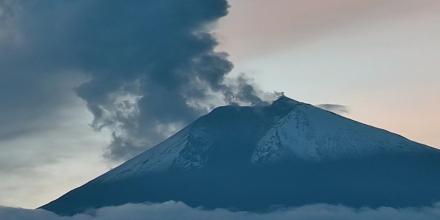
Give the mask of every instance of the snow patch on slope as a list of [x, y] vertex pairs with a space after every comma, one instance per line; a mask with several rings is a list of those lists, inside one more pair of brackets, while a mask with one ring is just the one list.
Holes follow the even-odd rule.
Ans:
[[148, 150], [118, 167], [114, 169], [106, 174], [101, 178], [104, 181], [108, 181], [126, 178], [126, 177], [141, 176], [147, 173], [151, 173], [163, 171], [168, 169], [172, 166], [174, 162], [179, 156], [180, 152], [184, 149], [187, 144], [188, 140], [188, 129], [184, 129], [166, 140], [160, 144]]
[[295, 108], [283, 118], [260, 139], [254, 152], [251, 159], [255, 163], [261, 163], [279, 160], [288, 156], [294, 156], [301, 159], [315, 161], [327, 160], [345, 158], [353, 158], [372, 155], [378, 153], [414, 151], [422, 150], [419, 145], [400, 136], [387, 131], [356, 122], [338, 115], [307, 104], [301, 104]]
[[185, 148], [181, 152], [179, 156], [175, 161], [173, 166], [177, 168], [188, 170], [196, 168], [195, 169], [204, 167], [208, 159], [208, 154], [213, 144], [211, 136], [202, 128], [198, 128], [196, 129], [192, 129], [190, 133], [187, 137], [187, 144]]

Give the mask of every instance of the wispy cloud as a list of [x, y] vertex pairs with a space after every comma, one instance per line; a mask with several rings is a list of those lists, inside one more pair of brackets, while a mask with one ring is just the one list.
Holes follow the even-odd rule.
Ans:
[[321, 108], [338, 114], [346, 114], [350, 113], [349, 107], [345, 106], [346, 105], [334, 104], [318, 104], [320, 105], [316, 105]]
[[207, 210], [191, 208], [182, 203], [174, 202], [167, 202], [160, 204], [131, 204], [115, 207], [108, 207], [91, 211], [87, 214], [81, 214], [70, 217], [62, 217], [43, 210], [30, 210], [10, 208], [0, 208], [0, 218], [3, 220], [104, 220], [119, 220], [123, 219], [138, 220], [204, 220], [208, 219], [213, 220], [223, 220], [227, 219], [244, 220], [287, 220], [296, 219], [300, 220], [304, 219], [311, 220], [388, 220], [392, 219], [407, 220], [436, 220], [440, 218], [440, 204], [429, 207], [411, 208], [398, 209], [385, 207], [374, 209], [366, 208], [356, 209], [348, 207], [322, 204], [312, 205], [276, 211], [268, 213], [261, 213], [235, 212], [221, 209], [211, 210]]

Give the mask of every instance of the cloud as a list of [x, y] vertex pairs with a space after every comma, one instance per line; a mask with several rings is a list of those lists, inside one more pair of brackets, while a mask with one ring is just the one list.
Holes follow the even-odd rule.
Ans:
[[[112, 161], [102, 161], [103, 147], [108, 146], [105, 155], [114, 160], [123, 160], [153, 145], [216, 105], [237, 102], [251, 103], [259, 101], [256, 90], [244, 76], [223, 83], [232, 65], [227, 59], [227, 54], [215, 52], [216, 40], [210, 31], [217, 19], [227, 14], [228, 5], [226, 0], [163, 0], [159, 1], [77, 0], [0, 0], [0, 150], [7, 153], [0, 155], [0, 186], [0, 204], [34, 207], [102, 173], [118, 162]], [[91, 121], [94, 129], [103, 131], [98, 134], [88, 127]]]
[[326, 110], [329, 111], [339, 114], [346, 114], [350, 113], [350, 111], [348, 107], [344, 105], [334, 104], [321, 104], [316, 106], [318, 106], [318, 107]]
[[[1, 0], [0, 5], [0, 71], [7, 74], [1, 77], [3, 82], [7, 82], [9, 90], [0, 93], [9, 95], [0, 98], [9, 108], [22, 110], [24, 115], [35, 110], [50, 114], [63, 99], [56, 87], [63, 81], [70, 82], [70, 77], [84, 79], [76, 89], [78, 96], [85, 100], [89, 109], [94, 114], [93, 127], [98, 130], [107, 129], [112, 132], [113, 140], [109, 147], [108, 157], [116, 160], [128, 158], [159, 142], [169, 135], [217, 105], [235, 102], [253, 104], [261, 101], [257, 90], [244, 76], [228, 82], [224, 79], [234, 66], [227, 59], [227, 54], [215, 51], [218, 42], [210, 31], [217, 20], [228, 13], [228, 0], [198, 0], [128, 1], [80, 0], [76, 1], [56, 0], [38, 1], [34, 0], [22, 1]], [[12, 138], [28, 130], [22, 128], [4, 132], [0, 136]], [[13, 117], [10, 121], [18, 124], [18, 117]], [[35, 103], [41, 100], [47, 104]], [[29, 95], [22, 96], [21, 92]]]
[[87, 214], [81, 214], [70, 217], [62, 217], [43, 210], [29, 210], [13, 208], [0, 208], [0, 219], [5, 220], [110, 220], [118, 220], [122, 219], [139, 220], [207, 220], [205, 219], [218, 220], [232, 219], [239, 220], [288, 220], [295, 219], [320, 220], [324, 219], [329, 220], [388, 220], [392, 219], [407, 220], [435, 220], [440, 218], [440, 205], [438, 204], [431, 207], [411, 208], [406, 208], [398, 209], [385, 207], [376, 209], [365, 208], [357, 209], [347, 207], [322, 204], [312, 205], [276, 211], [268, 213], [261, 213], [235, 212], [221, 209], [213, 210], [207, 210], [191, 208], [182, 203], [176, 202], [167, 202], [160, 204], [131, 204], [115, 207], [108, 207], [92, 211]]

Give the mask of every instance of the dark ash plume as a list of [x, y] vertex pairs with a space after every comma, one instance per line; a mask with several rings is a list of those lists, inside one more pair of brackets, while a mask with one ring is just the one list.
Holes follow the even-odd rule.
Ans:
[[226, 82], [225, 77], [231, 70], [233, 66], [227, 59], [227, 54], [214, 51], [218, 43], [210, 30], [212, 25], [229, 11], [227, 0], [77, 0], [14, 1], [2, 0], [2, 16], [12, 17], [8, 23], [11, 40], [7, 45], [17, 41], [16, 47], [5, 46], [4, 51], [11, 50], [20, 63], [28, 63], [27, 74], [49, 78], [55, 75], [72, 74], [79, 74], [87, 76], [89, 80], [77, 88], [77, 94], [86, 101], [88, 107], [94, 115], [93, 126], [97, 129], [109, 129], [113, 134], [113, 142], [109, 148], [108, 156], [113, 159], [125, 159], [157, 143], [173, 132], [209, 110], [215, 105], [233, 103], [244, 103], [253, 104], [261, 101], [255, 89], [244, 77]]
[[[260, 101], [252, 86], [240, 77], [238, 87], [225, 84], [225, 77], [231, 70], [233, 66], [227, 59], [227, 54], [214, 52], [217, 42], [213, 35], [208, 32], [208, 26], [227, 13], [228, 5], [226, 0], [162, 0], [160, 1], [115, 1], [111, 4], [102, 1], [88, 6], [81, 14], [83, 26], [76, 33], [89, 47], [80, 52], [83, 56], [85, 65], [93, 79], [78, 88], [78, 94], [84, 99], [95, 116], [94, 126], [98, 128], [106, 127], [112, 129], [114, 141], [110, 146], [109, 156], [116, 159], [129, 157], [160, 141], [173, 132], [205, 112], [214, 105], [230, 101], [229, 96], [234, 95], [239, 101], [254, 103]], [[212, 99], [219, 99], [220, 103], [205, 104]]]

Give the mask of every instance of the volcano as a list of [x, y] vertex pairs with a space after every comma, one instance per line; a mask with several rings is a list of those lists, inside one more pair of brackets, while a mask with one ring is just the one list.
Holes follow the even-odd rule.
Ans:
[[201, 117], [168, 139], [103, 175], [49, 203], [41, 208], [63, 215], [71, 215], [96, 208], [132, 203], [157, 203], [169, 201], [179, 201], [191, 206], [209, 209], [222, 208], [240, 211], [262, 212], [281, 207], [299, 206], [318, 203], [339, 204], [354, 207], [404, 207], [429, 205], [440, 200], [440, 150], [414, 142], [396, 134], [354, 121], [323, 109], [282, 96], [270, 105], [252, 106], [228, 106], [218, 107], [208, 114]]

